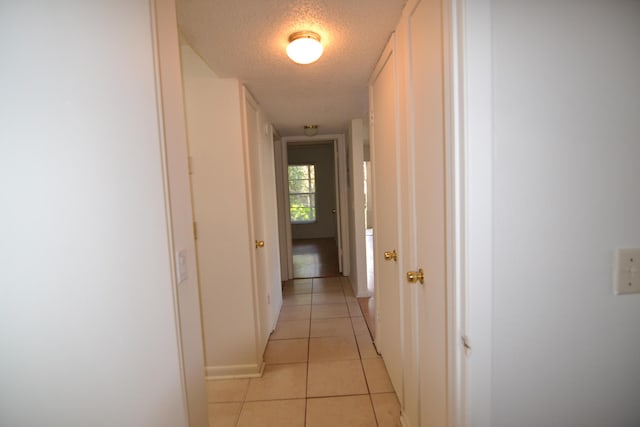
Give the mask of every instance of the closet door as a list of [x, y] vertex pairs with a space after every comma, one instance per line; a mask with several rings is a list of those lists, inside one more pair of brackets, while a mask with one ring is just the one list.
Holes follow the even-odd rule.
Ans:
[[442, 0], [420, 0], [408, 15], [409, 74], [410, 110], [412, 114], [409, 143], [412, 147], [413, 154], [410, 167], [413, 171], [412, 196], [415, 208], [415, 223], [412, 235], [415, 251], [416, 268], [424, 271], [424, 284], [416, 283], [416, 348], [419, 365], [419, 390], [420, 426], [447, 426], [447, 333], [446, 271], [445, 136], [442, 21]]
[[[392, 383], [400, 402], [403, 400], [403, 391], [401, 299], [401, 272], [399, 264], [392, 254], [400, 248], [398, 204], [399, 200], [398, 173], [398, 120], [397, 71], [395, 45], [395, 36], [392, 36], [377, 65], [370, 83], [371, 140], [373, 173], [374, 219], [375, 293], [377, 312], [376, 345], [383, 358]], [[385, 260], [385, 251], [389, 256]]]
[[270, 305], [270, 296], [269, 273], [267, 262], [267, 246], [277, 245], [277, 241], [269, 241], [265, 236], [264, 204], [262, 187], [261, 140], [259, 109], [257, 103], [244, 87], [242, 93], [245, 151], [245, 164], [247, 177], [249, 201], [250, 234], [253, 240], [249, 242], [252, 249], [252, 277], [254, 284], [254, 308], [256, 313], [257, 339], [257, 356], [260, 362], [271, 330], [272, 323]]

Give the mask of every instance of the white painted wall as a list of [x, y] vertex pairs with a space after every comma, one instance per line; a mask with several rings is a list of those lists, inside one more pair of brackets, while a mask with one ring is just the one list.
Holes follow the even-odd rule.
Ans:
[[[0, 16], [0, 94], [0, 192], [3, 206], [0, 210], [0, 378], [0, 426], [188, 426], [181, 366], [175, 284], [173, 277], [162, 137], [154, 55], [153, 11], [146, 2], [99, 2], [64, 4], [43, 1], [3, 4]], [[160, 7], [173, 7], [168, 1]]]
[[614, 296], [612, 290], [613, 252], [618, 247], [640, 247], [640, 166], [640, 1], [493, 2], [494, 162], [494, 279], [492, 409], [494, 426], [640, 426], [640, 332], [640, 295]]
[[360, 297], [369, 296], [370, 293], [367, 288], [366, 250], [365, 233], [365, 201], [364, 194], [363, 133], [364, 127], [362, 119], [353, 119], [350, 123], [346, 138], [349, 163], [348, 171], [349, 175], [348, 199], [349, 203], [349, 222], [350, 262], [352, 267], [349, 278], [355, 294]]
[[251, 273], [251, 242], [241, 120], [241, 87], [237, 79], [219, 79], [188, 45], [182, 45], [182, 60], [189, 145], [192, 167], [191, 178], [195, 218], [197, 225], [197, 246], [198, 268], [202, 302], [206, 368], [208, 376], [255, 374], [261, 371], [263, 350], [256, 347], [258, 323], [254, 306], [254, 291]]

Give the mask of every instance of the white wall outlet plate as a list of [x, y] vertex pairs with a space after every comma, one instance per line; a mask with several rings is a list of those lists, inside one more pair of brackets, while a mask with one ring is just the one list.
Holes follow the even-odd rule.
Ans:
[[621, 294], [640, 293], [640, 249], [619, 249], [616, 253], [616, 258], [614, 268], [614, 291], [617, 295]]

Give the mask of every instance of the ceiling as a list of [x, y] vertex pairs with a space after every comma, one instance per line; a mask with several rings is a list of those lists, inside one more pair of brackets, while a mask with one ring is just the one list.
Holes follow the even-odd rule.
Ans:
[[[235, 77], [247, 86], [282, 136], [302, 136], [304, 124], [318, 124], [320, 134], [343, 133], [352, 118], [366, 118], [368, 109], [368, 81], [379, 56], [399, 20], [405, 0], [177, 0], [178, 22], [183, 37], [220, 78]], [[285, 50], [290, 34], [302, 30], [312, 30], [321, 35], [325, 53], [316, 63], [308, 65], [295, 64], [286, 55]]]

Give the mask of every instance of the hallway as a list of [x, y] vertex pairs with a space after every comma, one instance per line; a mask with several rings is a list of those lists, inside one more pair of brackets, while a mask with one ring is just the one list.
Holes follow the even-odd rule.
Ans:
[[400, 409], [383, 362], [377, 353], [348, 279], [344, 277], [294, 279], [283, 286], [283, 305], [276, 329], [271, 336], [264, 357], [266, 364], [262, 378], [218, 380], [207, 381], [210, 427], [243, 426], [293, 426], [306, 427], [399, 426]]

